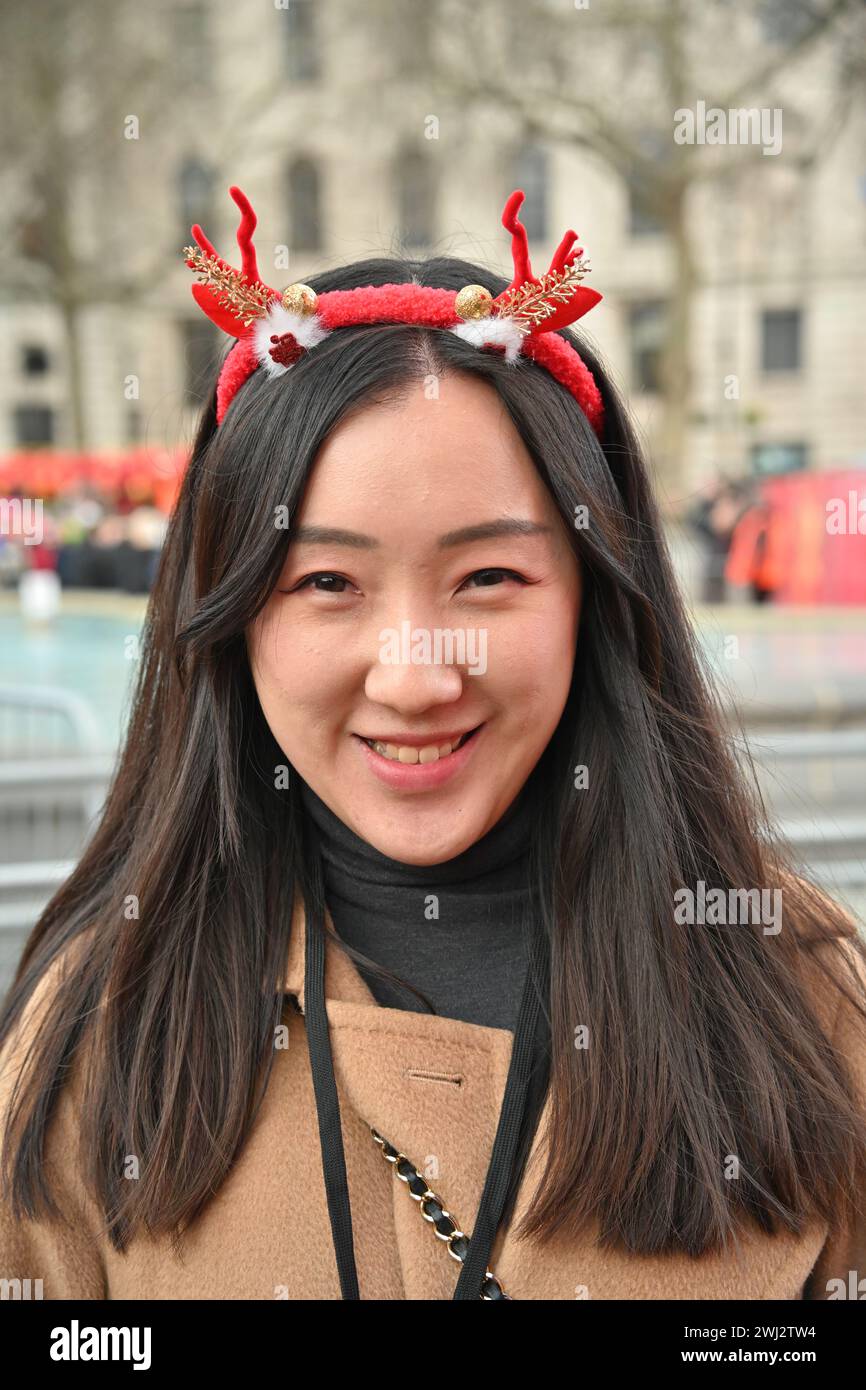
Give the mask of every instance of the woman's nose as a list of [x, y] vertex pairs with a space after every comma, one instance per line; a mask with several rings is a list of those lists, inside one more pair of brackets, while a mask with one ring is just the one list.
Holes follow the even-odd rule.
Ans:
[[451, 629], [447, 638], [440, 629], [423, 629], [405, 620], [398, 628], [380, 629], [365, 683], [365, 693], [371, 701], [404, 709], [421, 711], [433, 704], [454, 702], [460, 699], [464, 689], [463, 650]]

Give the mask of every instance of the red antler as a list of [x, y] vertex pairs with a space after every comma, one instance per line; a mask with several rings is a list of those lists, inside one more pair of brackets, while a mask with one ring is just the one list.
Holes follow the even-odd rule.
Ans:
[[[519, 210], [525, 199], [524, 191], [518, 189], [512, 192], [505, 205], [502, 218], [503, 226], [512, 234], [512, 250], [514, 277], [507, 290], [494, 301], [507, 314], [517, 302], [508, 298], [523, 286], [532, 285], [543, 287], [545, 294], [555, 289], [556, 281], [583, 255], [583, 248], [576, 246], [577, 234], [571, 230], [566, 231], [553, 256], [548, 272], [540, 279], [532, 274], [526, 229], [519, 221]], [[574, 322], [601, 300], [600, 293], [577, 284], [567, 295], [567, 302], [563, 302], [563, 292], [554, 292], [550, 299], [557, 304], [556, 310], [529, 326], [529, 333], [550, 332]]]
[[502, 225], [512, 234], [512, 252], [514, 271], [514, 277], [508, 289], [514, 289], [529, 280], [534, 280], [531, 267], [526, 229], [519, 221], [519, 210], [525, 199], [525, 193], [519, 189], [512, 192], [505, 205], [502, 217]]
[[577, 234], [569, 229], [564, 235], [551, 261], [550, 270], [562, 271], [565, 267], [583, 254], [583, 247], [577, 247], [571, 249], [577, 239]]
[[[236, 337], [244, 336], [249, 330], [245, 320], [261, 312], [269, 299], [279, 294], [262, 283], [259, 277], [256, 254], [252, 238], [258, 220], [249, 201], [238, 186], [230, 186], [229, 192], [240, 211], [241, 217], [236, 236], [241, 255], [241, 270], [237, 271], [218, 255], [199, 224], [192, 225], [192, 235], [201, 252], [211, 259], [212, 280], [221, 282], [213, 289], [204, 282], [192, 285], [193, 296], [204, 313], [225, 332]], [[202, 270], [193, 258], [187, 258], [190, 268]]]

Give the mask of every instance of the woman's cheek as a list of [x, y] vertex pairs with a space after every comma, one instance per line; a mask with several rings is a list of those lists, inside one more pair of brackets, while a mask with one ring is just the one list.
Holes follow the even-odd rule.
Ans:
[[488, 649], [488, 673], [495, 679], [501, 677], [511, 684], [525, 684], [533, 688], [541, 677], [548, 679], [561, 667], [570, 673], [573, 663], [576, 641], [576, 613], [564, 608], [560, 610], [535, 613], [527, 616], [526, 620], [499, 630], [491, 624], [487, 637]]
[[346, 657], [345, 644], [340, 645], [330, 638], [301, 625], [290, 625], [278, 617], [264, 625], [258, 645], [255, 678], [266, 713], [295, 709], [311, 711], [320, 710], [324, 701], [337, 693]]
[[256, 663], [270, 681], [277, 681], [298, 667], [302, 659], [310, 653], [304, 650], [312, 645], [310, 641], [304, 641], [303, 628], [290, 620], [283, 603], [274, 603], [263, 611], [258, 620], [255, 630]]

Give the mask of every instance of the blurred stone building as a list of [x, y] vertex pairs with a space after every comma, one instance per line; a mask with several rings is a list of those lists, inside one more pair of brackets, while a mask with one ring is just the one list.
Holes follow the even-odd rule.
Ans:
[[[235, 262], [235, 208], [226, 191], [236, 181], [257, 207], [259, 266], [264, 278], [279, 286], [356, 257], [393, 252], [459, 254], [511, 273], [509, 239], [499, 220], [504, 198], [517, 185], [528, 193], [523, 213], [536, 274], [544, 270], [564, 229], [575, 226], [592, 262], [591, 282], [605, 301], [580, 325], [610, 363], [652, 448], [662, 415], [657, 357], [677, 251], [667, 236], [636, 204], [632, 189], [593, 151], [527, 134], [493, 108], [463, 109], [458, 98], [438, 95], [429, 82], [438, 11], [433, 4], [408, 5], [412, 24], [391, 25], [387, 3], [364, 10], [319, 0], [255, 7], [223, 1], [180, 0], [140, 19], [163, 67], [138, 134], [120, 126], [136, 113], [115, 103], [116, 140], [109, 158], [94, 156], [74, 191], [76, 236], [127, 272], [132, 291], [105, 304], [95, 291], [77, 315], [78, 351], [82, 368], [78, 430], [88, 448], [106, 449], [190, 439], [208, 376], [228, 342], [195, 307], [180, 251], [199, 220], [222, 255]], [[717, 179], [702, 180], [689, 195], [688, 219], [699, 257], [691, 310], [692, 342], [686, 443], [671, 502], [718, 473], [833, 467], [865, 462], [862, 361], [866, 360], [866, 194], [862, 111], [842, 123], [821, 160], [804, 165], [797, 145], [833, 89], [835, 52], [815, 55], [809, 85], [799, 77], [784, 110], [784, 142], [778, 154], [745, 157]], [[53, 303], [24, 289], [0, 306], [0, 450], [75, 443], [64, 322]]]

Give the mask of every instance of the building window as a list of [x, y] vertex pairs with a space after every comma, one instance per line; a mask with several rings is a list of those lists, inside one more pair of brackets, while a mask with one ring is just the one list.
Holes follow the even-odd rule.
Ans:
[[395, 170], [398, 231], [401, 242], [407, 248], [429, 247], [434, 239], [434, 206], [435, 202], [434, 181], [430, 159], [421, 152], [414, 149], [404, 149], [398, 156]]
[[309, 158], [299, 158], [290, 165], [288, 176], [288, 190], [290, 245], [291, 251], [319, 251], [322, 246], [320, 199], [320, 180], [316, 165]]
[[178, 4], [173, 13], [175, 70], [181, 86], [203, 88], [209, 85], [213, 67], [213, 56], [210, 44], [209, 15], [206, 5], [195, 0], [186, 0], [185, 3]]
[[17, 247], [22, 257], [39, 262], [47, 261], [50, 242], [47, 226], [47, 220], [44, 214], [40, 213], [31, 217], [25, 218], [19, 221], [17, 229]]
[[[635, 153], [631, 165], [624, 171], [627, 232], [630, 237], [640, 238], [664, 235], [666, 228], [660, 217], [658, 205], [658, 190], [671, 168], [673, 145], [658, 132], [651, 129], [639, 129], [635, 136]], [[641, 63], [641, 56], [636, 52], [633, 62]]]
[[773, 475], [805, 470], [808, 465], [808, 446], [801, 442], [788, 443], [754, 444], [751, 449], [751, 463], [753, 473], [760, 475]]
[[665, 330], [665, 302], [661, 300], [648, 300], [632, 303], [628, 309], [628, 319], [632, 390], [637, 392], [654, 393], [661, 391], [661, 355]]
[[538, 146], [526, 146], [519, 153], [514, 163], [514, 181], [510, 187], [523, 189], [527, 197], [520, 211], [520, 219], [526, 229], [528, 241], [542, 241], [548, 238], [549, 218], [548, 198], [549, 190], [549, 162], [547, 152]]
[[633, 237], [657, 236], [663, 233], [664, 227], [651, 210], [649, 193], [644, 183], [636, 177], [627, 180], [628, 220], [628, 234]]
[[126, 442], [131, 445], [139, 444], [142, 438], [142, 418], [140, 409], [131, 405], [127, 410], [125, 418], [126, 432]]
[[214, 387], [218, 364], [221, 359], [222, 340], [223, 336], [204, 315], [182, 321], [183, 348], [185, 375], [185, 402], [191, 406], [199, 406]]
[[194, 156], [185, 160], [181, 166], [178, 176], [178, 189], [181, 212], [181, 220], [182, 232], [185, 243], [189, 241], [191, 226], [196, 223], [200, 224], [206, 231], [214, 226], [213, 205], [214, 177], [210, 168]]
[[386, 12], [389, 25], [388, 41], [391, 45], [397, 70], [402, 77], [422, 76], [429, 73], [434, 39], [441, 18], [436, 12], [436, 0], [391, 0], [391, 5]]
[[314, 7], [314, 0], [291, 0], [287, 8], [282, 11], [285, 39], [286, 69], [290, 79], [298, 81], [311, 81], [320, 77], [320, 53]]
[[786, 46], [791, 46], [804, 38], [819, 20], [820, 16], [811, 5], [792, 4], [790, 0], [759, 0], [757, 16], [765, 37], [768, 42]]
[[27, 404], [15, 407], [13, 414], [13, 425], [16, 444], [23, 446], [36, 446], [49, 445], [55, 443], [55, 414], [50, 406]]
[[49, 371], [50, 361], [47, 350], [41, 345], [35, 344], [24, 344], [21, 348], [20, 360], [22, 373], [26, 376], [38, 376], [45, 375]]
[[765, 372], [781, 372], [798, 370], [801, 366], [801, 314], [799, 309], [765, 310], [761, 317], [761, 347], [762, 367]]

